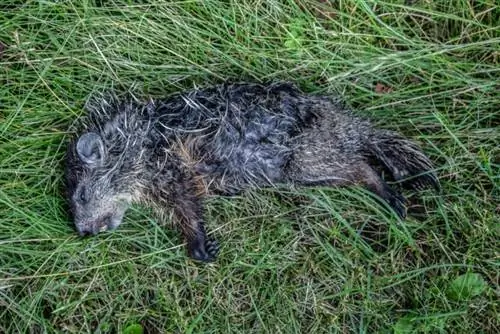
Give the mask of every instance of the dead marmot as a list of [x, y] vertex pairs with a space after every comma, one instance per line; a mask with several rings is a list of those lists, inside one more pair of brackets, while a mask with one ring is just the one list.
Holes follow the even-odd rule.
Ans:
[[438, 180], [432, 170], [432, 164], [417, 145], [396, 132], [374, 128], [368, 121], [354, 115], [334, 98], [303, 93], [292, 84], [283, 82], [265, 85], [249, 83], [223, 84], [176, 94], [166, 98], [141, 102], [131, 97], [120, 99], [113, 95], [90, 98], [86, 106], [89, 115], [83, 119], [84, 131], [70, 143], [67, 154], [66, 175], [67, 194], [76, 228], [81, 235], [114, 229], [121, 223], [126, 210], [133, 203], [141, 203], [152, 206], [162, 218], [173, 212], [175, 222], [186, 238], [189, 255], [196, 260], [213, 261], [218, 253], [217, 243], [207, 237], [204, 227], [202, 199], [206, 193], [230, 195], [251, 187], [266, 187], [275, 185], [324, 186], [361, 185], [385, 200], [401, 218], [405, 216], [405, 198], [387, 185], [381, 177], [376, 166], [381, 166], [396, 180], [401, 180], [403, 186], [419, 189], [425, 186], [439, 187]]

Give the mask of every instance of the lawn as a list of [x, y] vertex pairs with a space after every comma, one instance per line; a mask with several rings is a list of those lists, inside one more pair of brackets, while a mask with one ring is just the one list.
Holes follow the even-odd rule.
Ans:
[[[304, 0], [236, 1], [179, 1], [3, 0], [0, 5], [0, 333], [96, 332], [161, 333], [354, 333], [499, 333], [500, 131], [500, 8], [495, 0], [334, 1]], [[217, 262], [205, 266], [188, 259], [179, 233], [166, 221], [157, 221], [147, 208], [133, 207], [120, 229], [91, 238], [79, 238], [71, 225], [62, 191], [65, 147], [73, 134], [72, 125], [85, 113], [83, 106], [91, 92], [111, 89], [132, 91], [139, 96], [164, 96], [183, 89], [204, 86], [230, 79], [241, 81], [291, 80], [305, 91], [341, 96], [347, 105], [383, 128], [396, 130], [419, 142], [436, 167], [443, 191], [405, 192], [411, 202], [408, 219], [401, 220], [361, 189], [254, 190], [233, 198], [208, 198], [206, 205], [207, 228], [222, 246]]]

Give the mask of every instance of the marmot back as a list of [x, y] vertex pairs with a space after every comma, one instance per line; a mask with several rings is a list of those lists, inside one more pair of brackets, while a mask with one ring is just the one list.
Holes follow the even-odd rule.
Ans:
[[172, 209], [175, 220], [187, 241], [189, 254], [197, 260], [208, 261], [215, 259], [218, 245], [212, 240], [207, 239], [203, 224], [202, 196], [207, 193], [233, 194], [249, 187], [260, 187], [291, 184], [307, 186], [319, 185], [340, 186], [361, 184], [389, 203], [402, 218], [405, 214], [404, 198], [385, 183], [374, 166], [380, 165], [392, 174], [395, 180], [406, 180], [402, 185], [417, 188], [427, 185], [439, 187], [437, 179], [432, 172], [432, 164], [415, 143], [394, 132], [373, 128], [369, 122], [354, 115], [336, 100], [329, 97], [305, 94], [289, 83], [278, 83], [263, 85], [246, 83], [226, 84], [180, 93], [164, 99], [141, 102], [131, 98], [119, 99], [113, 96], [92, 98], [87, 105], [89, 113], [84, 122], [84, 132], [69, 144], [66, 167], [67, 191], [75, 224], [80, 234], [95, 234], [103, 230], [116, 228], [121, 222], [127, 208], [134, 202], [151, 205], [163, 220]]

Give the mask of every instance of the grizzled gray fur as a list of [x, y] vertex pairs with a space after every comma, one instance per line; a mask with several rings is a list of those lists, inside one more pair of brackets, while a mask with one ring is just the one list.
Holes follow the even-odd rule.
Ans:
[[170, 213], [186, 239], [190, 256], [197, 260], [212, 261], [217, 253], [217, 242], [208, 239], [204, 230], [202, 201], [205, 194], [234, 194], [247, 188], [289, 184], [304, 186], [324, 185], [329, 186], [361, 185], [376, 194], [390, 205], [400, 217], [405, 217], [404, 197], [389, 187], [379, 175], [378, 166], [389, 172], [393, 179], [402, 181], [402, 185], [419, 189], [427, 185], [438, 188], [439, 184], [429, 160], [415, 143], [394, 132], [374, 128], [369, 122], [354, 115], [336, 100], [329, 97], [305, 94], [289, 83], [277, 83], [266, 85], [244, 83], [236, 84], [227, 83], [207, 88], [180, 93], [164, 99], [141, 102], [131, 97], [119, 99], [114, 96], [93, 98], [87, 104], [88, 115], [84, 121], [85, 130], [69, 145], [66, 170], [67, 192], [76, 228], [82, 236], [116, 228], [121, 223], [126, 210], [133, 203], [142, 203], [152, 206], [164, 218]]

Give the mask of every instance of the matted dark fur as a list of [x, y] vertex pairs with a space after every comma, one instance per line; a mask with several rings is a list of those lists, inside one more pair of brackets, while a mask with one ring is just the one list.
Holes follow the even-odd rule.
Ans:
[[250, 187], [264, 187], [287, 184], [303, 186], [325, 185], [330, 186], [362, 185], [387, 202], [399, 216], [405, 217], [404, 197], [388, 186], [373, 166], [381, 165], [397, 180], [406, 180], [403, 185], [419, 189], [427, 185], [438, 188], [439, 184], [429, 160], [415, 143], [394, 132], [373, 128], [369, 122], [354, 115], [343, 107], [340, 102], [329, 97], [305, 94], [289, 83], [277, 83], [266, 85], [245, 83], [225, 84], [180, 93], [164, 99], [141, 102], [130, 97], [122, 100], [110, 95], [95, 97], [87, 103], [88, 116], [84, 120], [84, 131], [69, 145], [66, 171], [67, 191], [76, 228], [80, 234], [95, 234], [103, 230], [115, 228], [121, 223], [126, 210], [133, 203], [144, 203], [155, 208], [162, 218], [173, 212], [174, 220], [186, 239], [190, 256], [197, 260], [210, 261], [216, 257], [217, 244], [207, 238], [204, 228], [202, 199], [206, 193], [233, 194]]

